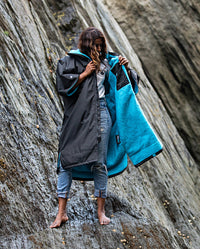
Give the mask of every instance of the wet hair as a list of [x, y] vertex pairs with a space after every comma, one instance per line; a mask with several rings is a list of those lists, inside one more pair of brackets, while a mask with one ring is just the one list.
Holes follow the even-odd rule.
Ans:
[[[103, 34], [101, 31], [94, 27], [89, 27], [82, 32], [79, 38], [78, 48], [79, 48], [81, 52], [91, 57], [92, 60], [95, 65], [96, 65], [97, 69], [98, 70], [99, 70], [101, 61], [106, 58], [107, 49], [105, 36]], [[96, 49], [96, 47], [94, 43], [96, 39], [100, 39], [98, 38], [102, 39], [102, 48], [100, 56]]]

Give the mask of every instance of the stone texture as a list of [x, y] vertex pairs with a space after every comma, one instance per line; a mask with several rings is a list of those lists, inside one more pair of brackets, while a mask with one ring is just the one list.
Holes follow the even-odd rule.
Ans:
[[157, 0], [150, 1], [146, 0], [125, 1], [119, 0], [105, 0], [106, 5], [108, 5], [110, 11], [123, 30], [142, 63], [143, 68], [149, 80], [156, 90], [174, 123], [185, 142], [187, 147], [199, 165], [200, 165], [200, 78], [200, 46], [198, 41], [200, 40], [200, 4], [199, 0], [188, 1], [184, 0], [173, 1]]
[[[0, 70], [1, 84], [0, 102], [1, 110], [1, 137], [0, 141], [1, 155], [0, 163], [1, 167], [1, 194], [0, 198], [1, 204], [1, 235], [7, 236], [24, 232], [25, 231], [31, 233], [39, 227], [47, 226], [46, 219], [53, 203], [51, 202], [47, 205], [49, 199], [51, 199], [51, 192], [55, 197], [55, 182], [56, 176], [54, 166], [57, 155], [57, 147], [58, 131], [61, 124], [62, 112], [62, 108], [55, 89], [54, 76], [55, 65], [57, 60], [63, 52], [63, 47], [61, 35], [55, 26], [51, 13], [44, 2], [40, 3], [44, 10], [41, 19], [35, 10], [39, 7], [34, 1], [1, 1], [0, 5], [1, 19], [0, 45], [1, 47], [1, 66]], [[40, 20], [45, 18], [49, 24], [48, 29], [52, 31], [51, 40]]]
[[[0, 2], [1, 23], [0, 32], [0, 48], [1, 54], [0, 79], [0, 106], [1, 116], [0, 149], [1, 153], [0, 160], [0, 204], [1, 226], [0, 239], [2, 248], [88, 248], [164, 248], [184, 248], [199, 249], [199, 208], [200, 204], [199, 191], [199, 170], [158, 96], [147, 79], [140, 62], [125, 34], [102, 1], [67, 1], [63, 0], [58, 2], [41, 0], [39, 6], [37, 1], [7, 0]], [[56, 187], [56, 166], [58, 139], [62, 121], [63, 110], [61, 101], [55, 90], [55, 69], [58, 58], [65, 55], [65, 50], [75, 47], [77, 36], [86, 25], [93, 25], [102, 29], [105, 33], [109, 42], [109, 48], [125, 55], [141, 77], [140, 92], [138, 99], [147, 118], [157, 133], [164, 145], [164, 151], [156, 158], [146, 163], [137, 169], [129, 163], [129, 168], [121, 175], [109, 180], [109, 191], [106, 206], [107, 215], [111, 217], [111, 224], [107, 226], [100, 226], [97, 219], [96, 210], [96, 201], [93, 195], [93, 183], [74, 181], [68, 206], [69, 221], [60, 228], [52, 230], [48, 227], [55, 217], [57, 210]]]

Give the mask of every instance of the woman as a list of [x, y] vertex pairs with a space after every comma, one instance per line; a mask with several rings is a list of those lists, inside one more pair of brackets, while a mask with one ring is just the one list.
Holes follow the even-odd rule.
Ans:
[[[59, 208], [57, 216], [50, 228], [59, 227], [62, 223], [67, 221], [66, 206], [69, 195], [72, 179], [94, 180], [94, 194], [97, 199], [98, 211], [98, 218], [101, 225], [109, 224], [110, 220], [105, 214], [105, 201], [107, 194], [107, 182], [108, 176], [113, 176], [122, 172], [127, 166], [127, 153], [135, 166], [139, 165], [143, 161], [155, 155], [161, 150], [161, 146], [148, 124], [138, 106], [133, 90], [137, 93], [137, 78], [134, 74], [128, 67], [128, 60], [125, 58], [112, 53], [107, 53], [106, 42], [105, 38], [101, 31], [91, 26], [81, 33], [79, 40], [79, 49], [70, 51], [67, 55], [58, 62], [56, 81], [58, 92], [62, 95], [65, 109], [63, 122], [59, 145], [58, 172], [58, 178], [57, 191], [59, 203]], [[138, 125], [141, 120], [141, 134], [145, 136], [145, 141], [141, 143], [141, 137], [135, 137], [135, 128], [134, 124]], [[132, 144], [133, 140], [141, 144], [136, 148]], [[127, 139], [127, 132], [129, 134], [131, 145]], [[133, 114], [132, 109], [135, 106], [136, 113]]]
[[[106, 57], [107, 50], [106, 49], [106, 41], [104, 35], [98, 29], [94, 28], [88, 28], [80, 34], [79, 45], [80, 52], [86, 55], [92, 59], [87, 65], [84, 71], [80, 74], [76, 83], [71, 89], [72, 93], [80, 84], [84, 84], [84, 80], [88, 77], [95, 72], [97, 80], [91, 84], [97, 84], [98, 92], [100, 109], [101, 127], [100, 131], [102, 131], [100, 135], [101, 140], [98, 144], [98, 160], [90, 165], [94, 175], [94, 179], [95, 191], [94, 195], [97, 197], [98, 211], [98, 216], [100, 224], [109, 224], [110, 220], [109, 218], [105, 216], [105, 212], [104, 208], [107, 189], [107, 180], [106, 157], [107, 153], [108, 141], [112, 123], [109, 112], [106, 105], [104, 81], [106, 73], [109, 69], [109, 66]], [[69, 196], [69, 190], [71, 185], [72, 179], [72, 175], [71, 168], [63, 169], [62, 165], [59, 165], [58, 185], [58, 189], [59, 209], [58, 214], [54, 222], [50, 227], [52, 228], [60, 226], [61, 223], [68, 220], [66, 213], [66, 209], [67, 199]], [[128, 69], [128, 63], [127, 59], [120, 56], [119, 61], [121, 65], [125, 65]]]

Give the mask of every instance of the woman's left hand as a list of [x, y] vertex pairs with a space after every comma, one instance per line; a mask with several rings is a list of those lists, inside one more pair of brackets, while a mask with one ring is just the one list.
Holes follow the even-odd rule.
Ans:
[[119, 63], [120, 65], [124, 65], [126, 69], [128, 69], [128, 65], [129, 61], [124, 57], [123, 58], [120, 54], [119, 59]]

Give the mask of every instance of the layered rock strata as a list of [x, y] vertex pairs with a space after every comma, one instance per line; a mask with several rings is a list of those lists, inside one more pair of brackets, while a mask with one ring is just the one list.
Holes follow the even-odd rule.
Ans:
[[[58, 5], [53, 1], [41, 0], [39, 6], [37, 1], [7, 0], [0, 3], [1, 23], [0, 31], [1, 57], [0, 76], [1, 80], [0, 89], [1, 126], [0, 141], [0, 149], [1, 153], [0, 166], [1, 193], [0, 198], [1, 231], [0, 238], [2, 248], [131, 248], [199, 248], [199, 210], [200, 202], [198, 186], [199, 172], [195, 163], [163, 105], [144, 73], [143, 68], [128, 38], [102, 1], [60, 1]], [[52, 230], [48, 227], [55, 217], [57, 210], [56, 185], [56, 166], [58, 141], [62, 120], [63, 113], [62, 102], [55, 89], [55, 70], [58, 58], [64, 56], [66, 51], [75, 46], [77, 35], [81, 29], [89, 25], [93, 25], [102, 29], [106, 35], [109, 43], [109, 48], [125, 55], [141, 77], [140, 91], [138, 99], [146, 116], [162, 142], [165, 150], [156, 158], [146, 163], [137, 169], [129, 163], [128, 170], [121, 175], [109, 180], [109, 190], [106, 208], [107, 215], [111, 217], [111, 224], [107, 226], [99, 226], [96, 211], [96, 201], [93, 195], [93, 183], [74, 181], [68, 206], [69, 221], [60, 228]]]

